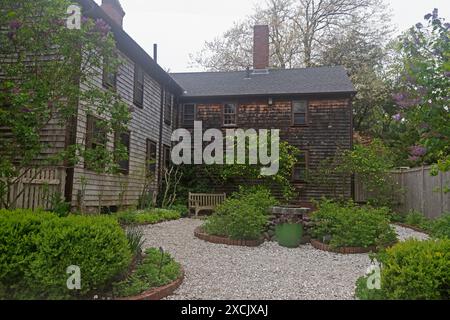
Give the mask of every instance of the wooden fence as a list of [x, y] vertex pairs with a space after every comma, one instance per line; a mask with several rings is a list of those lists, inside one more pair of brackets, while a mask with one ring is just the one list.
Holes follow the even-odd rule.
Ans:
[[[431, 166], [418, 168], [397, 170], [391, 172], [392, 178], [396, 186], [398, 192], [394, 192], [398, 212], [406, 213], [412, 210], [422, 212], [427, 218], [436, 218], [445, 212], [450, 212], [450, 193], [445, 193], [444, 188], [450, 185], [450, 172], [443, 173], [441, 172], [436, 176], [431, 176]], [[357, 178], [355, 180], [355, 202], [365, 202], [371, 195], [364, 189], [364, 182]]]
[[[59, 194], [64, 197], [65, 180], [66, 176], [65, 168], [54, 167], [52, 168], [29, 169], [18, 182], [11, 186], [9, 194], [9, 202], [13, 204], [11, 208], [22, 209], [52, 209], [52, 199], [55, 195]], [[2, 205], [0, 202], [0, 209]]]

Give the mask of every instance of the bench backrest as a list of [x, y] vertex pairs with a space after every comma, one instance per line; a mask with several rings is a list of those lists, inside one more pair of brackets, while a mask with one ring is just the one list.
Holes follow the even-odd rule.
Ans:
[[207, 194], [193, 193], [189, 193], [189, 206], [192, 207], [201, 207], [214, 208], [223, 203], [226, 199], [226, 194]]

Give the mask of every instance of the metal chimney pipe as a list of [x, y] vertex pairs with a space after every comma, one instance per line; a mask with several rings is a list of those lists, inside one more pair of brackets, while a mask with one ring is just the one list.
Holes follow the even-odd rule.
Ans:
[[158, 44], [155, 43], [153, 46], [153, 58], [156, 63], [158, 62]]

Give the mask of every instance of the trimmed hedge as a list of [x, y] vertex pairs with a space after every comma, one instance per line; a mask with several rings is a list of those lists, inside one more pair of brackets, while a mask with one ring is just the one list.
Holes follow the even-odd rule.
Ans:
[[147, 211], [134, 211], [122, 212], [115, 215], [120, 224], [128, 225], [132, 225], [136, 224], [140, 225], [145, 224], [154, 224], [166, 221], [181, 219], [181, 214], [179, 211], [166, 209], [152, 209]]
[[362, 247], [366, 248], [374, 246], [383, 247], [392, 244], [397, 241], [397, 236], [394, 229], [390, 226], [389, 213], [389, 209], [385, 208], [359, 207], [351, 202], [342, 205], [328, 200], [324, 200], [318, 204], [319, 210], [311, 215], [313, 226], [310, 232], [314, 238], [335, 248], [344, 247]]
[[388, 299], [391, 300], [450, 300], [450, 240], [448, 239], [423, 241], [411, 240], [398, 244], [377, 255], [377, 260], [382, 263], [381, 274], [381, 290], [368, 290], [366, 286], [366, 277], [360, 278], [357, 283], [356, 295], [359, 299], [372, 300]]
[[[32, 212], [28, 210], [20, 210], [12, 211], [0, 210], [0, 299], [71, 299], [85, 297], [92, 293], [104, 290], [118, 276], [125, 272], [131, 261], [131, 253], [125, 233], [116, 221], [110, 217], [98, 216], [70, 216], [66, 218], [60, 218], [53, 214], [44, 212]], [[81, 271], [81, 291], [72, 291], [67, 288], [67, 281], [70, 275], [66, 273], [66, 268], [72, 265], [79, 266]]]
[[241, 187], [239, 192], [235, 193], [220, 206], [216, 210], [215, 214], [208, 218], [203, 228], [207, 234], [219, 236], [228, 237], [234, 240], [259, 240], [268, 222], [268, 209], [278, 203], [267, 188], [259, 187], [254, 187], [246, 189]]

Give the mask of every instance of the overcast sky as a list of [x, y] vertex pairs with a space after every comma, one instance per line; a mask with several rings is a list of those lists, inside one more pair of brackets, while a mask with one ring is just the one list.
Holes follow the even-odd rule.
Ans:
[[[253, 12], [254, 5], [260, 1], [254, 0], [120, 0], [126, 13], [124, 24], [124, 29], [152, 56], [153, 43], [158, 43], [159, 49], [159, 63], [164, 69], [168, 69], [172, 72], [199, 71], [189, 67], [189, 54], [199, 51], [203, 46], [204, 42], [220, 35], [232, 26], [234, 21], [241, 20]], [[440, 15], [450, 21], [450, 0], [386, 0], [390, 5], [393, 11], [393, 22], [398, 26], [398, 30], [404, 30], [422, 20], [424, 15], [439, 7]], [[94, 0], [100, 4], [102, 0]]]

